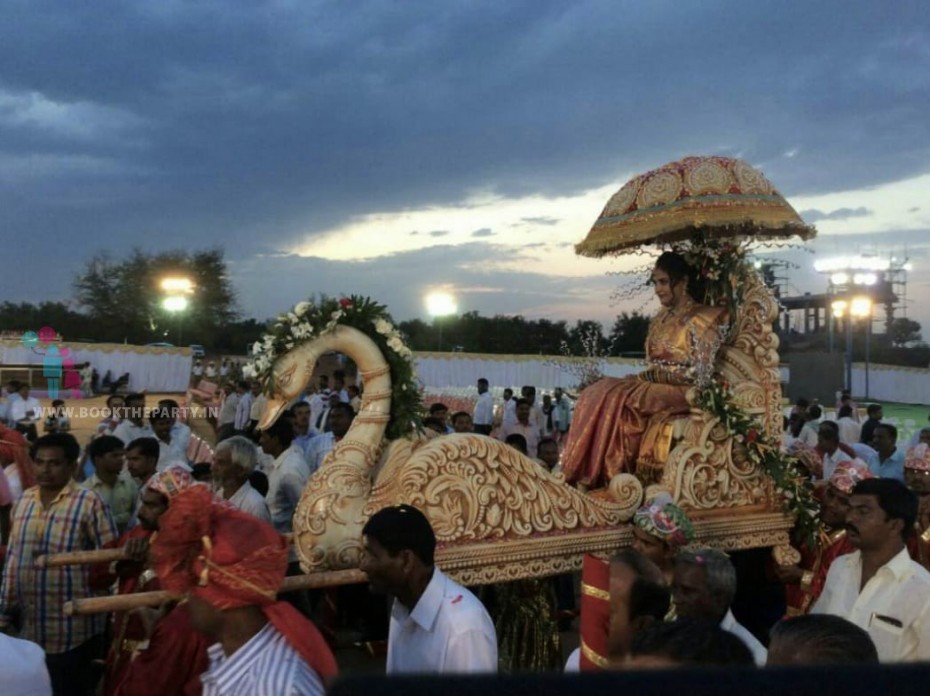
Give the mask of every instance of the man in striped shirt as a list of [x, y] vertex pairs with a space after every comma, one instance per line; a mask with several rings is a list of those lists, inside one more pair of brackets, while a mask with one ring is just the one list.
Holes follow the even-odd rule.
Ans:
[[288, 603], [276, 600], [276, 594], [284, 579], [289, 547], [285, 539], [266, 523], [214, 499], [207, 487], [195, 486], [178, 494], [159, 519], [159, 532], [151, 547], [155, 568], [163, 589], [190, 597], [187, 606], [193, 627], [214, 643], [208, 648], [209, 670], [201, 676], [204, 696], [238, 696], [245, 694], [274, 696], [323, 695], [326, 681], [337, 673], [335, 658], [315, 626]]
[[32, 450], [38, 485], [27, 489], [15, 509], [10, 543], [0, 596], [0, 630], [11, 623], [15, 612], [20, 612], [22, 623], [21, 637], [37, 643], [45, 650], [54, 692], [58, 694], [83, 694], [90, 691], [99, 677], [91, 661], [103, 656], [104, 615], [66, 616], [63, 611], [64, 602], [92, 595], [89, 583], [90, 567], [78, 565], [43, 569], [36, 568], [34, 558], [40, 555], [100, 548], [117, 538], [116, 526], [107, 506], [96, 492], [81, 487], [73, 481], [80, 449], [76, 439], [69, 433], [55, 433], [37, 439]]

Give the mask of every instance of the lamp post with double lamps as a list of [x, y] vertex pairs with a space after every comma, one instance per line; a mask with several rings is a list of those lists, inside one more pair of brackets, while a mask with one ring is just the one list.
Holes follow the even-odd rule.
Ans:
[[871, 256], [859, 256], [857, 257], [842, 257], [819, 260], [814, 264], [815, 270], [826, 275], [828, 282], [828, 293], [833, 298], [830, 304], [829, 323], [829, 351], [834, 352], [836, 322], [841, 319], [844, 323], [846, 335], [845, 366], [845, 388], [852, 391], [852, 323], [855, 318], [866, 318], [866, 369], [865, 390], [867, 396], [869, 389], [869, 356], [873, 295], [879, 282], [883, 280], [887, 281], [887, 274], [892, 268], [892, 260]]
[[833, 301], [831, 306], [833, 318], [843, 320], [846, 337], [845, 366], [846, 370], [845, 387], [852, 392], [853, 334], [853, 320], [867, 318], [865, 348], [865, 398], [869, 397], [869, 359], [871, 326], [872, 298], [866, 295], [859, 296], [852, 296], [848, 299], [838, 299]]
[[180, 348], [183, 342], [182, 330], [183, 315], [190, 305], [189, 297], [194, 291], [194, 285], [190, 278], [179, 276], [164, 277], [160, 282], [160, 287], [164, 294], [161, 303], [163, 309], [177, 318], [177, 343]]

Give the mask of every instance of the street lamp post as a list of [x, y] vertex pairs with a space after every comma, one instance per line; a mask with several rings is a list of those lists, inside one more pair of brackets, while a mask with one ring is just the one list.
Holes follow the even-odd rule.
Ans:
[[851, 325], [849, 320], [848, 303], [846, 300], [840, 299], [832, 301], [832, 317], [835, 319], [842, 319], [845, 326], [846, 338], [845, 365], [845, 389], [852, 391], [852, 340]]
[[163, 299], [162, 306], [168, 312], [176, 316], [177, 322], [178, 345], [182, 346], [182, 330], [183, 312], [188, 308], [189, 304], [187, 298], [179, 296], [168, 296]]
[[862, 318], [866, 321], [865, 340], [865, 399], [869, 398], [870, 341], [871, 327], [872, 299], [867, 296], [861, 296], [852, 299], [850, 306], [850, 313], [852, 317]]
[[832, 301], [832, 316], [837, 319], [842, 318], [845, 326], [846, 342], [845, 369], [845, 387], [852, 392], [853, 339], [852, 332], [854, 318], [868, 318], [866, 338], [865, 395], [868, 399], [869, 387], [869, 348], [871, 324], [872, 299], [867, 296], [856, 296], [848, 300], [842, 299]]
[[456, 313], [458, 309], [455, 299], [450, 293], [436, 291], [438, 292], [432, 292], [426, 296], [425, 301], [428, 314], [433, 318], [437, 325], [438, 331], [438, 345], [437, 350], [441, 352], [442, 348], [442, 318]]
[[189, 307], [188, 296], [194, 292], [194, 285], [190, 278], [174, 276], [163, 278], [160, 282], [160, 286], [165, 295], [162, 300], [162, 308], [177, 317], [177, 345], [181, 346], [183, 342], [182, 330], [183, 314]]

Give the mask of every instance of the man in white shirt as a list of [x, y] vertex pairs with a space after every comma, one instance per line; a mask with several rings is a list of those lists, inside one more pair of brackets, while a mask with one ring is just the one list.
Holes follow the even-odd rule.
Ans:
[[306, 454], [306, 458], [310, 475], [316, 472], [321, 465], [325, 457], [346, 434], [353, 421], [355, 414], [350, 405], [343, 402], [335, 403], [329, 410], [328, 425], [329, 430], [317, 436], [309, 443]]
[[537, 394], [535, 386], [522, 386], [521, 395], [530, 405], [530, 411], [529, 422], [537, 430], [537, 441], [546, 435], [546, 418], [540, 406], [536, 401]]
[[9, 417], [10, 425], [14, 427], [22, 421], [36, 421], [41, 419], [42, 411], [41, 405], [38, 399], [30, 396], [30, 386], [27, 384], [21, 384], [18, 389], [15, 397], [11, 397], [9, 404]]
[[917, 518], [918, 502], [916, 496], [898, 480], [875, 478], [862, 481], [853, 488], [846, 520], [848, 539], [860, 550], [836, 559], [830, 567], [822, 594], [812, 609], [812, 613], [828, 613], [845, 618], [868, 632], [882, 662], [930, 661], [930, 572], [910, 559], [905, 541]]
[[174, 423], [169, 408], [159, 408], [152, 411], [150, 417], [150, 424], [152, 431], [159, 443], [160, 453], [156, 471], [164, 471], [170, 464], [181, 464], [190, 469], [185, 449], [172, 435], [172, 427]]
[[679, 617], [711, 621], [719, 623], [720, 628], [738, 637], [752, 653], [755, 662], [759, 667], [766, 663], [767, 652], [760, 642], [747, 629], [737, 622], [730, 609], [736, 590], [736, 572], [728, 556], [717, 549], [692, 549], [679, 551], [674, 560], [674, 571], [672, 585], [673, 604]]
[[191, 428], [186, 424], [180, 421], [181, 409], [177, 401], [173, 399], [163, 399], [158, 402], [159, 409], [167, 409], [172, 419], [172, 423], [170, 432], [172, 441], [176, 442], [177, 449], [182, 451], [186, 454], [190, 442], [191, 434]]
[[531, 406], [524, 398], [517, 401], [516, 412], [517, 418], [514, 423], [502, 427], [499, 436], [501, 440], [505, 441], [511, 434], [519, 434], [523, 436], [526, 442], [527, 448], [527, 455], [531, 458], [537, 458], [537, 449], [540, 438], [539, 430], [537, 425], [531, 422]]
[[232, 384], [226, 384], [223, 388], [224, 397], [217, 417], [217, 442], [221, 441], [234, 435], [235, 431], [236, 412], [240, 397]]
[[503, 394], [501, 427], [505, 428], [509, 425], [513, 424], [516, 420], [516, 409], [517, 401], [513, 395], [513, 390], [510, 388], [504, 388]]
[[143, 437], [155, 437], [154, 433], [145, 420], [145, 394], [134, 393], [125, 396], [123, 410], [124, 418], [113, 431], [113, 435], [121, 439], [127, 445], [134, 440]]
[[298, 445], [306, 458], [307, 452], [310, 444], [317, 434], [311, 426], [310, 415], [310, 408], [309, 404], [303, 401], [298, 401], [291, 408], [289, 414], [285, 414], [292, 419], [294, 431], [294, 443]]
[[333, 392], [338, 394], [340, 402], [347, 403], [350, 401], [350, 397], [346, 388], [345, 387], [345, 374], [341, 371], [335, 371], [333, 377]]
[[236, 413], [234, 423], [234, 429], [237, 434], [246, 435], [251, 434], [251, 422], [250, 418], [253, 399], [248, 382], [240, 380], [237, 384], [237, 393], [239, 397], [236, 409]]
[[481, 602], [468, 590], [443, 574], [434, 564], [435, 536], [429, 522], [421, 512], [407, 504], [382, 509], [370, 518], [363, 529], [364, 550], [360, 567], [368, 576], [372, 592], [395, 596], [391, 615], [386, 670], [388, 674], [423, 674], [496, 673], [498, 666], [497, 643], [494, 625]]
[[328, 384], [328, 375], [319, 375], [319, 388], [313, 391], [303, 398], [311, 405], [311, 427], [315, 427], [317, 420], [329, 401], [330, 390]]
[[[293, 532], [292, 520], [296, 507], [310, 474], [303, 452], [293, 442], [293, 429], [290, 420], [282, 415], [270, 426], [261, 432], [260, 445], [263, 451], [274, 458], [273, 468], [268, 474], [269, 488], [266, 498], [274, 527], [280, 534]], [[296, 554], [292, 546], [290, 557], [291, 566], [295, 566], [297, 561]], [[296, 570], [290, 567], [289, 572]], [[301, 572], [297, 566], [296, 572]]]
[[851, 457], [839, 447], [839, 433], [835, 423], [827, 421], [820, 425], [817, 432], [818, 436], [817, 448], [822, 454], [823, 471], [821, 478], [827, 482], [831, 479], [838, 464], [851, 461]]
[[311, 421], [311, 427], [318, 433], [324, 433], [330, 430], [329, 418], [332, 408], [343, 402], [341, 401], [337, 392], [329, 392], [323, 407], [316, 419]]
[[258, 453], [255, 444], [250, 440], [241, 436], [234, 436], [219, 443], [214, 451], [213, 474], [219, 485], [218, 495], [236, 508], [272, 524], [272, 518], [265, 498], [250, 485], [249, 478], [256, 467]]
[[32, 696], [52, 696], [52, 689], [44, 652], [40, 646], [33, 642], [16, 638], [0, 633], [0, 672], [3, 676], [4, 693]]
[[[291, 420], [282, 414], [276, 421], [260, 433], [260, 446], [264, 453], [274, 458], [274, 462], [268, 474], [268, 491], [266, 497], [273, 527], [281, 534], [292, 533], [294, 513], [310, 474], [306, 459], [300, 447], [293, 443], [294, 432]], [[305, 591], [295, 591], [281, 596], [306, 616], [310, 615], [312, 608], [309, 597]], [[287, 572], [287, 576], [302, 575], [295, 547], [291, 545], [289, 550]]]
[[848, 405], [844, 405], [837, 411], [837, 425], [839, 432], [840, 442], [850, 446], [860, 442], [861, 430], [861, 425], [852, 416], [852, 408]]
[[805, 419], [803, 413], [796, 412], [791, 414], [788, 420], [788, 429], [783, 433], [782, 440], [782, 447], [783, 451], [790, 452], [797, 443], [799, 443], [811, 449], [816, 448], [818, 443], [817, 432], [805, 427]]
[[262, 418], [268, 403], [267, 397], [262, 392], [262, 384], [257, 381], [253, 381], [250, 387], [250, 391], [252, 398], [249, 417], [251, 430], [254, 430], [258, 423]]
[[556, 429], [555, 438], [557, 442], [566, 436], [571, 424], [572, 406], [570, 399], [564, 393], [561, 387], [555, 387], [553, 394], [553, 403], [555, 407], [554, 420], [556, 423]]
[[489, 381], [485, 378], [480, 378], [477, 382], [478, 397], [475, 406], [472, 419], [474, 432], [486, 435], [490, 435], [493, 424], [493, 413], [494, 401], [492, 396], [489, 391]]

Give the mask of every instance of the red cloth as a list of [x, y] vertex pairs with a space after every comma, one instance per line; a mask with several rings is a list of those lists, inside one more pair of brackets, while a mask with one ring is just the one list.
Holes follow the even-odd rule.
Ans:
[[16, 430], [0, 424], [0, 464], [4, 465], [14, 463], [18, 465], [21, 484], [24, 491], [36, 484], [34, 466], [29, 453], [29, 445], [24, 435]]
[[[135, 645], [147, 638], [145, 626], [138, 614], [126, 611], [114, 612], [112, 624], [112, 642], [107, 652], [103, 694], [110, 696], [121, 682], [131, 663]], [[98, 564], [91, 569], [91, 587], [108, 587], [118, 580], [118, 594], [125, 595], [137, 592], [154, 591], [160, 589], [157, 578], [152, 578], [143, 584], [140, 577], [144, 569], [144, 564], [128, 561], [119, 561], [121, 571], [118, 575], [110, 570], [110, 564]], [[150, 537], [153, 533], [138, 526], [124, 533], [112, 544], [108, 544], [105, 548], [125, 546], [129, 539]]]
[[787, 607], [789, 616], [806, 614], [817, 600], [822, 592], [825, 585], [827, 574], [833, 562], [838, 557], [858, 550], [850, 542], [845, 531], [839, 531], [831, 535], [821, 532], [816, 550], [811, 550], [804, 544], [801, 549], [802, 560], [799, 565], [803, 570], [812, 572], [812, 579], [809, 586], [804, 587], [799, 584], [786, 586], [785, 590]]
[[13, 496], [6, 477], [1, 467], [0, 469], [0, 507], [4, 507], [12, 505], [13, 501]]
[[604, 669], [608, 653], [608, 638], [610, 619], [609, 589], [610, 563], [592, 555], [586, 555], [583, 559], [581, 600], [580, 605], [580, 668], [583, 672]]
[[336, 662], [328, 646], [313, 624], [288, 604], [276, 601], [277, 592], [285, 576], [288, 559], [288, 545], [285, 539], [265, 522], [214, 500], [211, 492], [204, 486], [195, 486], [174, 496], [168, 509], [159, 520], [160, 530], [153, 543], [152, 550], [156, 571], [165, 589], [180, 594], [190, 592], [220, 610], [253, 605], [260, 606], [269, 620], [306, 662], [324, 681], [337, 674]]
[[200, 675], [207, 671], [209, 664], [207, 653], [208, 642], [204, 636], [193, 629], [187, 609], [183, 605], [174, 608], [158, 623], [151, 637], [147, 648], [139, 652], [122, 673], [120, 679], [110, 693], [114, 696], [163, 696], [169, 694], [196, 696], [202, 693]]

